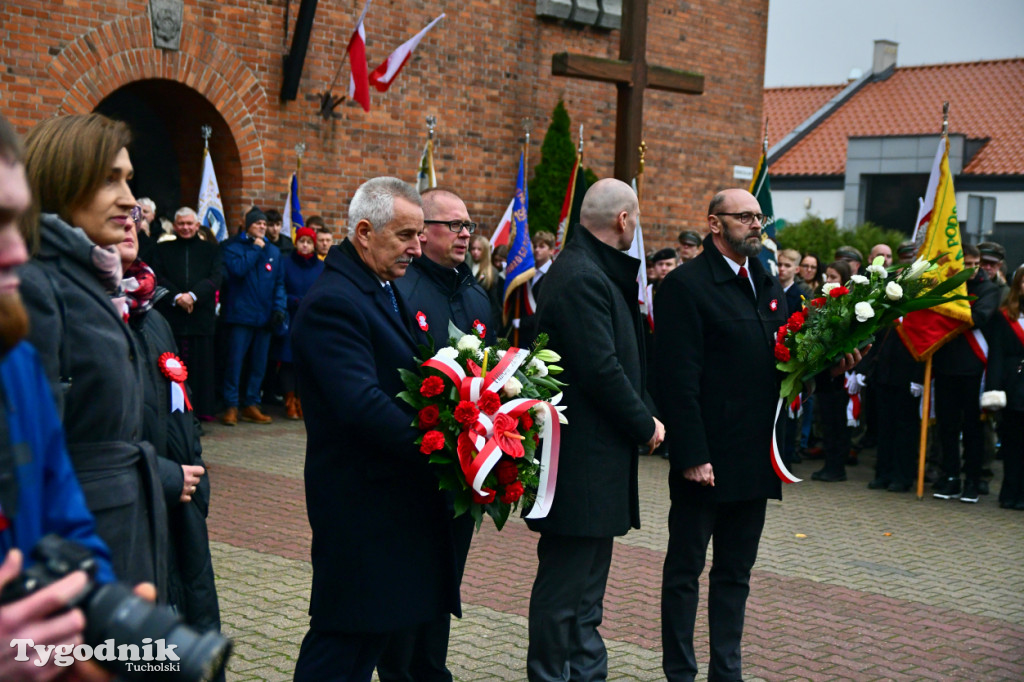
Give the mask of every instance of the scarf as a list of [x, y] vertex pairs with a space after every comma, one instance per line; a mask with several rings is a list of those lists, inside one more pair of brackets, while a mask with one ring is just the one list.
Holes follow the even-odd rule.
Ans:
[[126, 309], [128, 314], [132, 319], [136, 319], [151, 309], [153, 304], [152, 300], [156, 289], [156, 279], [154, 271], [146, 264], [140, 260], [136, 260], [124, 273], [122, 284], [126, 297]]

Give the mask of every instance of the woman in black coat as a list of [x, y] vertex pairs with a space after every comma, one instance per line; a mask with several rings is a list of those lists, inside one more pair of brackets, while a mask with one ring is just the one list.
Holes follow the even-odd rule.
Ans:
[[166, 511], [161, 499], [154, 448], [142, 440], [143, 401], [140, 351], [127, 324], [120, 258], [115, 246], [128, 238], [134, 227], [131, 215], [139, 210], [127, 183], [133, 172], [127, 148], [131, 136], [126, 125], [96, 114], [49, 119], [37, 125], [26, 137], [26, 166], [38, 218], [24, 222], [26, 240], [34, 249], [32, 260], [21, 270], [21, 293], [31, 321], [30, 342], [36, 347], [51, 382], [64, 423], [71, 459], [99, 534], [110, 548], [116, 577], [132, 583], [143, 581], [155, 583], [161, 596], [165, 596]]
[[1000, 452], [1004, 465], [1004, 476], [999, 495], [999, 503], [1002, 508], [1024, 511], [1024, 369], [1024, 318], [1021, 303], [1024, 298], [1024, 266], [1017, 267], [1008, 296], [986, 330], [986, 335], [991, 337], [989, 360], [986, 376], [986, 391], [1004, 391], [1006, 404], [999, 423], [1001, 442]]

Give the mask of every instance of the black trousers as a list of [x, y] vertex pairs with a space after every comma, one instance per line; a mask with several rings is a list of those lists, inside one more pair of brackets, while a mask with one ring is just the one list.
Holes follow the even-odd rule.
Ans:
[[597, 629], [603, 619], [603, 600], [613, 551], [613, 538], [592, 538], [564, 536], [542, 533], [537, 548], [539, 562], [537, 575], [532, 589], [529, 611], [529, 643], [527, 657], [528, 679], [532, 682], [545, 682], [567, 680], [586, 682], [607, 679], [607, 653], [602, 639]]
[[950, 477], [961, 477], [961, 432], [963, 449], [963, 474], [968, 480], [979, 481], [981, 472], [983, 449], [983, 436], [980, 418], [980, 399], [981, 375], [952, 375], [936, 374], [935, 379], [935, 412], [941, 450], [943, 475]]
[[302, 643], [294, 675], [295, 682], [370, 682], [375, 665], [388, 640], [388, 634], [363, 634], [328, 632], [309, 629]]
[[710, 682], [742, 679], [741, 643], [751, 570], [755, 562], [766, 511], [766, 499], [720, 503], [714, 501], [713, 492], [673, 474], [670, 478], [671, 506], [669, 518], [670, 538], [664, 566], [662, 593], [663, 670], [669, 682], [692, 682], [698, 671], [693, 642], [699, 595], [699, 578], [705, 568], [707, 547], [713, 539], [713, 562], [709, 577], [708, 613], [711, 656], [708, 677]]
[[1002, 413], [1000, 421], [1001, 451], [1004, 468], [1004, 477], [999, 496], [999, 502], [1006, 504], [1013, 504], [1024, 500], [1024, 411], [1012, 410], [1006, 410]]
[[849, 456], [851, 443], [851, 431], [848, 425], [846, 411], [849, 400], [849, 394], [844, 390], [829, 390], [817, 394], [818, 405], [824, 442], [824, 470], [833, 474], [845, 474], [846, 461]]
[[909, 391], [909, 385], [898, 386], [879, 385], [874, 393], [880, 418], [877, 423], [877, 456], [875, 478], [901, 485], [909, 485], [916, 481], [920, 424], [919, 412], [920, 398], [912, 395]]
[[[450, 634], [451, 614], [444, 615], [415, 627], [393, 633], [377, 664], [377, 671], [380, 682], [451, 682], [453, 678], [446, 666], [446, 660]], [[473, 517], [468, 513], [451, 520], [456, 556], [459, 584], [461, 582], [474, 530]]]

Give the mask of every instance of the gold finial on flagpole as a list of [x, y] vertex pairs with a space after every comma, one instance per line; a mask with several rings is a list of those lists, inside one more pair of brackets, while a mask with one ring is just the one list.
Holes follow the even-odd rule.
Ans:
[[435, 127], [437, 121], [436, 117], [432, 115], [428, 115], [426, 118], [426, 122], [428, 127], [428, 139], [432, 141], [434, 137]]
[[764, 133], [762, 150], [764, 155], [767, 156], [768, 146], [768, 118], [766, 115], [764, 125]]
[[204, 149], [208, 151], [209, 140], [212, 135], [212, 127], [208, 125], [202, 125], [201, 128], [201, 135], [204, 140]]
[[579, 126], [578, 149], [578, 154], [582, 155], [583, 151], [584, 142], [583, 141], [583, 133], [584, 127], [582, 123]]
[[949, 101], [943, 101], [943, 116], [942, 133], [943, 137], [948, 136], [949, 116]]
[[645, 155], [647, 147], [646, 141], [642, 141], [638, 148], [639, 153], [638, 170], [636, 177], [638, 204], [642, 196], [643, 180], [645, 161]]
[[302, 158], [306, 149], [306, 144], [301, 142], [296, 144], [294, 148], [297, 156], [296, 165], [296, 173], [300, 170], [301, 166]]
[[531, 133], [533, 125], [532, 119], [528, 118], [524, 118], [522, 121], [525, 137], [524, 144], [524, 172], [527, 165]]

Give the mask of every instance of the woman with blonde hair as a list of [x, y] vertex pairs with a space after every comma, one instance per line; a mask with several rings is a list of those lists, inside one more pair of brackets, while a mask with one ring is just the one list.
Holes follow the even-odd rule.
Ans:
[[127, 126], [98, 114], [55, 117], [38, 124], [26, 137], [26, 169], [33, 196], [33, 210], [21, 228], [34, 253], [21, 272], [21, 293], [31, 321], [29, 340], [39, 352], [63, 418], [71, 459], [100, 536], [110, 548], [116, 575], [128, 583], [153, 582], [163, 597], [166, 586], [166, 512], [159, 483], [155, 451], [143, 440], [143, 355], [127, 324], [129, 306], [122, 283], [122, 264], [116, 246], [131, 238], [142, 213], [128, 185], [134, 171], [127, 149], [131, 136]]
[[502, 318], [502, 300], [504, 280], [500, 277], [500, 273], [493, 265], [489, 239], [480, 233], [473, 236], [470, 242], [470, 252], [473, 262], [472, 271], [477, 280], [487, 293], [491, 304], [492, 314], [492, 319], [499, 323]]

